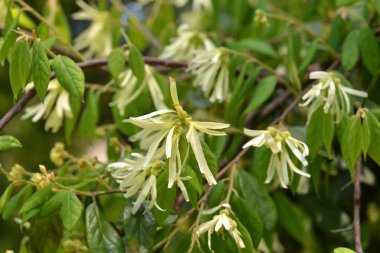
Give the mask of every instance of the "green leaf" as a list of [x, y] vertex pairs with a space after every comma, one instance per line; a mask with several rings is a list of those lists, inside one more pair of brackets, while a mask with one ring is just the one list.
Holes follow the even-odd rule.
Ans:
[[36, 40], [33, 45], [32, 69], [32, 73], [34, 85], [35, 88], [38, 96], [41, 102], [43, 102], [45, 97], [50, 79], [50, 64], [43, 45], [40, 41]]
[[65, 120], [65, 126], [64, 131], [65, 139], [68, 144], [70, 144], [71, 138], [71, 136], [73, 132], [77, 122], [81, 107], [81, 100], [77, 98], [71, 97], [70, 100], [70, 105], [72, 112], [72, 116], [70, 117], [66, 117]]
[[202, 180], [199, 180], [199, 179], [196, 173], [192, 167], [188, 166], [181, 173], [183, 177], [187, 176], [192, 178], [188, 180], [183, 180], [183, 182], [188, 192], [190, 202], [193, 206], [193, 207], [197, 209], [198, 207], [198, 200], [199, 196], [203, 193], [203, 187]]
[[274, 196], [274, 200], [277, 206], [279, 222], [290, 235], [299, 242], [302, 243], [304, 242], [304, 236], [305, 230], [304, 232], [303, 218], [301, 213], [297, 207], [283, 194], [278, 191]]
[[328, 153], [332, 152], [331, 151], [331, 147], [334, 135], [334, 125], [333, 116], [329, 113], [324, 113], [323, 109], [324, 108], [320, 107], [313, 113], [307, 126], [306, 141], [309, 148], [310, 152], [311, 159], [314, 159], [318, 152], [320, 148], [324, 145]]
[[233, 210], [241, 222], [245, 227], [249, 233], [254, 247], [257, 248], [262, 238], [263, 228], [263, 224], [259, 214], [256, 209], [253, 209], [247, 201], [235, 195], [232, 198], [230, 203]]
[[6, 204], [2, 213], [2, 217], [5, 221], [6, 220], [10, 219], [16, 210], [25, 195], [26, 196], [30, 194], [27, 194], [31, 191], [31, 187], [30, 186], [26, 186], [21, 190], [14, 196], [9, 200], [7, 204]]
[[156, 201], [159, 206], [166, 211], [161, 211], [155, 207], [152, 211], [153, 214], [158, 224], [162, 225], [167, 217], [170, 215], [173, 209], [176, 196], [176, 189], [175, 185], [171, 188], [169, 190], [168, 185], [168, 173], [165, 169], [165, 172], [160, 175], [157, 180], [157, 197]]
[[133, 73], [137, 78], [140, 82], [141, 81], [144, 79], [145, 75], [145, 65], [143, 57], [140, 52], [134, 45], [130, 45], [128, 63]]
[[[253, 243], [251, 236], [251, 231], [248, 230], [241, 222], [237, 221], [238, 227], [238, 229], [241, 235], [241, 239], [243, 240], [245, 247], [243, 248], [236, 247], [238, 248], [238, 252], [246, 253], [250, 253], [254, 252], [253, 249], [254, 248]], [[254, 247], [257, 248], [257, 247], [258, 246]]]
[[366, 113], [368, 122], [368, 125], [370, 133], [370, 143], [368, 149], [368, 153], [371, 158], [380, 166], [380, 124], [379, 122], [373, 114], [370, 111]]
[[268, 232], [272, 232], [277, 222], [277, 214], [275, 205], [273, 201], [268, 194], [260, 185], [255, 178], [254, 179], [251, 175], [244, 171], [239, 171], [236, 176], [240, 187], [239, 189], [241, 193], [241, 197], [249, 203], [253, 209], [257, 209], [260, 216], [264, 225], [264, 229]]
[[113, 78], [117, 79], [124, 68], [126, 59], [124, 52], [121, 48], [115, 48], [110, 54], [107, 59], [108, 67], [113, 77]]
[[[4, 30], [3, 33], [3, 42], [0, 46], [0, 64], [2, 65], [4, 61], [8, 55], [17, 38], [17, 34], [15, 31], [16, 27], [17, 29], [18, 21], [19, 17], [22, 12], [20, 11], [18, 15], [11, 22], [9, 29]], [[9, 14], [10, 18], [13, 15]], [[12, 5], [9, 5], [9, 9], [10, 7]]]
[[343, 67], [346, 71], [350, 71], [356, 64], [358, 62], [359, 56], [359, 43], [358, 45], [360, 32], [357, 30], [353, 30], [355, 31], [350, 32], [346, 38], [343, 45], [342, 58], [342, 63]]
[[314, 40], [311, 44], [307, 46], [306, 52], [300, 67], [299, 68], [299, 73], [303, 73], [307, 69], [309, 65], [312, 61], [314, 58], [317, 51], [318, 45], [318, 41], [316, 40]]
[[215, 176], [218, 170], [218, 164], [215, 155], [208, 145], [205, 141], [201, 140], [201, 144], [204, 155], [210, 170], [214, 176]]
[[39, 191], [37, 191], [24, 203], [19, 212], [21, 214], [23, 214], [39, 206], [42, 206], [46, 201], [51, 191], [52, 186], [50, 185], [45, 188]]
[[266, 55], [269, 56], [275, 57], [276, 56], [276, 52], [272, 46], [266, 41], [257, 39], [244, 39], [238, 42], [240, 46], [243, 46], [244, 48], [252, 50], [252, 51], [261, 53]]
[[63, 224], [66, 229], [70, 231], [74, 228], [80, 217], [82, 212], [82, 204], [75, 194], [73, 192], [67, 191], [64, 194], [62, 201], [62, 205], [60, 211], [60, 217], [62, 220]]
[[2, 135], [4, 136], [0, 136], [0, 151], [3, 151], [12, 148], [21, 148], [22, 146], [22, 144], [15, 138], [11, 136], [7, 135]]
[[[36, 219], [31, 221], [31, 225], [28, 234], [30, 238], [30, 242], [31, 252], [48, 253], [56, 252], [60, 244], [63, 234], [62, 224], [57, 216], [51, 216], [46, 218], [40, 219]], [[45, 231], [47, 232], [40, 232]]]
[[371, 74], [375, 73], [379, 67], [380, 60], [380, 56], [378, 44], [376, 37], [375, 37], [371, 28], [367, 26], [366, 26], [361, 29], [360, 33], [359, 46], [361, 56], [363, 60], [365, 66]]
[[96, 92], [90, 91], [87, 96], [87, 103], [82, 115], [78, 128], [80, 136], [88, 138], [90, 140], [94, 138], [96, 128], [99, 118], [99, 104], [100, 92]]
[[340, 248], [335, 248], [333, 252], [334, 253], [354, 253], [356, 252], [352, 250], [347, 248], [339, 247]]
[[263, 103], [267, 101], [273, 93], [275, 89], [276, 83], [276, 77], [274, 76], [269, 76], [260, 80], [260, 81], [254, 91], [253, 94], [250, 104], [249, 104], [244, 112], [244, 114], [246, 114], [261, 106]]
[[32, 52], [30, 48], [29, 49], [29, 44], [27, 40], [21, 40], [16, 43], [11, 54], [10, 59], [9, 75], [12, 89], [15, 98], [17, 97], [20, 91], [24, 88], [29, 76], [31, 68], [32, 56]]
[[379, 16], [380, 16], [380, 0], [375, 0], [375, 4], [376, 10]]
[[88, 247], [91, 252], [96, 253], [113, 252], [117, 253], [121, 253], [125, 252], [124, 246], [122, 241], [120, 237], [113, 227], [104, 219], [103, 215], [99, 209], [96, 204], [92, 203], [87, 207], [86, 212], [85, 218], [86, 232], [86, 238]]
[[55, 72], [57, 78], [59, 82], [66, 91], [71, 95], [75, 97], [82, 98], [84, 93], [85, 84], [84, 83], [85, 78], [83, 72], [79, 66], [75, 62], [69, 58], [65, 56], [59, 55], [54, 58], [51, 64], [52, 67]]
[[3, 212], [4, 208], [8, 201], [12, 193], [14, 188], [14, 184], [13, 183], [9, 185], [4, 191], [1, 196], [0, 201], [0, 215]]
[[368, 124], [362, 126], [361, 119], [361, 118], [354, 116], [355, 117], [352, 122], [348, 131], [349, 133], [348, 139], [349, 151], [348, 149], [352, 162], [356, 162], [364, 151], [368, 150], [369, 142], [369, 136], [370, 134]]
[[354, 161], [351, 157], [350, 147], [349, 143], [349, 139], [351, 124], [352, 124], [354, 119], [346, 117], [339, 125], [339, 130], [337, 131], [339, 134], [338, 136], [339, 138], [342, 156], [350, 172], [352, 172], [356, 161]]
[[63, 191], [56, 194], [51, 198], [47, 201], [45, 203], [41, 209], [40, 214], [39, 212], [39, 217], [45, 217], [50, 215], [56, 212], [61, 208], [66, 192]]

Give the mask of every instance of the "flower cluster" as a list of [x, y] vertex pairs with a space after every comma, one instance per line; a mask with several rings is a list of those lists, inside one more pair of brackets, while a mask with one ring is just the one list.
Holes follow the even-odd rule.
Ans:
[[229, 233], [239, 248], [245, 248], [245, 245], [241, 237], [241, 234], [237, 228], [237, 222], [230, 217], [231, 213], [230, 207], [227, 203], [222, 205], [204, 212], [203, 214], [210, 214], [215, 212], [222, 207], [224, 207], [218, 214], [213, 216], [212, 220], [206, 222], [200, 225], [195, 231], [198, 237], [203, 233], [207, 231], [208, 233], [208, 246], [211, 252], [212, 251], [211, 244], [211, 237], [214, 231], [217, 232], [224, 229], [229, 232]]
[[178, 36], [165, 48], [160, 57], [166, 59], [183, 60], [188, 61], [192, 59], [196, 50], [209, 50], [214, 49], [214, 45], [211, 40], [208, 39], [205, 34], [190, 29], [188, 25], [184, 24], [178, 28]]
[[360, 97], [368, 97], [367, 93], [343, 86], [341, 80], [334, 73], [321, 71], [310, 72], [310, 79], [316, 79], [320, 81], [316, 84], [312, 86], [312, 88], [301, 98], [305, 101], [299, 106], [304, 106], [312, 104], [308, 112], [308, 122], [310, 119], [312, 114], [322, 105], [325, 113], [332, 113], [335, 117], [336, 124], [342, 120], [344, 112], [350, 112], [351, 108], [350, 100], [347, 94], [349, 94]]
[[308, 164], [308, 163], [305, 157], [310, 153], [306, 144], [292, 137], [288, 131], [284, 129], [272, 127], [268, 127], [268, 130], [254, 130], [244, 129], [245, 134], [254, 138], [246, 143], [243, 147], [245, 149], [251, 146], [256, 147], [260, 147], [264, 146], [270, 148], [272, 155], [269, 164], [265, 183], [270, 183], [274, 177], [274, 173], [276, 172], [281, 186], [285, 189], [290, 184], [288, 168], [292, 174], [294, 172], [302, 176], [310, 177], [310, 175], [297, 167], [293, 162], [289, 155], [288, 149], [290, 149], [291, 153], [299, 160], [305, 168]]
[[210, 50], [199, 50], [195, 51], [195, 57], [190, 61], [189, 69], [196, 77], [194, 81], [194, 86], [200, 86], [204, 92], [205, 96], [209, 97], [211, 102], [222, 102], [227, 99], [228, 95], [229, 69], [229, 59], [228, 52], [222, 48], [215, 48]]
[[32, 183], [38, 188], [36, 189], [43, 189], [49, 185], [54, 179], [54, 174], [55, 173], [51, 172], [48, 173], [45, 166], [41, 165], [39, 165], [39, 170], [40, 168], [41, 173], [33, 173], [31, 179]]
[[[72, 111], [70, 105], [70, 97], [68, 92], [62, 88], [57, 79], [50, 80], [48, 87], [48, 92], [43, 102], [33, 106], [28, 107], [25, 109], [25, 113], [22, 117], [22, 119], [26, 119], [32, 117], [32, 121], [36, 122], [42, 118], [46, 119], [45, 130], [51, 129], [53, 133], [57, 132], [62, 125], [65, 117], [72, 117]], [[26, 89], [31, 89], [33, 86], [33, 82], [27, 85]]]

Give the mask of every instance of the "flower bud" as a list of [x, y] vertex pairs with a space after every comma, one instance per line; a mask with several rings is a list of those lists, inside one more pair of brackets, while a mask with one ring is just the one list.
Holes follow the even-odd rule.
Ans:
[[51, 150], [50, 153], [50, 159], [56, 166], [60, 166], [63, 164], [64, 160], [65, 156], [66, 158], [66, 153], [65, 148], [63, 143], [59, 142], [57, 142]]

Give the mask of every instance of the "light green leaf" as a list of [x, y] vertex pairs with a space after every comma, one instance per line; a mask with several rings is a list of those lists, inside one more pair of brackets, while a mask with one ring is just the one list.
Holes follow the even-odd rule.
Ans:
[[359, 44], [358, 46], [360, 32], [357, 30], [353, 30], [355, 31], [350, 32], [346, 38], [343, 45], [342, 58], [342, 64], [345, 70], [349, 71], [355, 66], [358, 61], [359, 57]]
[[124, 253], [125, 251], [123, 243], [120, 237], [113, 227], [104, 219], [103, 215], [99, 209], [96, 204], [92, 203], [87, 207], [85, 216], [86, 234], [87, 245], [88, 245], [90, 252], [97, 253], [111, 252], [120, 253]]
[[22, 144], [15, 138], [11, 136], [7, 135], [2, 135], [4, 136], [0, 136], [0, 151], [3, 151], [12, 148], [21, 148], [22, 146]]
[[41, 102], [43, 102], [45, 97], [50, 79], [50, 64], [43, 45], [40, 41], [36, 40], [35, 39], [33, 46], [32, 69], [32, 73], [34, 85], [35, 88], [38, 96]]
[[29, 44], [27, 40], [21, 40], [16, 43], [11, 54], [10, 59], [9, 75], [12, 89], [14, 96], [17, 97], [20, 91], [24, 88], [29, 76], [31, 68], [32, 56], [32, 52], [30, 48], [29, 49]]
[[314, 58], [317, 51], [318, 46], [318, 42], [319, 41], [315, 40], [307, 46], [306, 52], [300, 67], [299, 68], [299, 73], [303, 73], [308, 67], [310, 63], [311, 63]]
[[359, 46], [361, 56], [363, 60], [365, 66], [371, 74], [375, 73], [379, 67], [380, 59], [380, 54], [377, 40], [373, 33], [372, 29], [370, 27], [366, 26], [361, 29], [360, 33]]
[[[20, 13], [12, 20], [11, 21], [11, 25], [10, 23], [9, 29], [5, 29], [3, 32], [3, 38], [4, 38], [3, 42], [0, 46], [0, 64], [3, 65], [3, 63], [15, 42], [17, 38], [17, 34], [15, 31], [16, 27], [17, 29], [18, 21], [19, 17], [21, 13], [21, 10]], [[11, 5], [8, 6], [9, 10]], [[9, 14], [10, 17], [13, 15]]]
[[10, 219], [16, 210], [20, 203], [23, 199], [24, 196], [29, 196], [31, 191], [31, 187], [30, 186], [26, 186], [21, 190], [14, 196], [9, 200], [5, 206], [2, 214], [2, 218], [5, 220], [6, 220]]
[[117, 79], [124, 68], [126, 59], [124, 52], [121, 48], [115, 48], [110, 54], [107, 59], [108, 67], [113, 77], [113, 78]]
[[68, 57], [59, 55], [54, 58], [51, 64], [52, 67], [55, 72], [57, 78], [59, 82], [65, 90], [69, 92], [69, 94], [75, 97], [82, 98], [84, 93], [84, 80], [85, 80], [83, 72], [79, 66], [72, 60]]
[[100, 92], [95, 92], [91, 91], [88, 93], [86, 106], [83, 112], [78, 128], [80, 136], [87, 138], [90, 140], [94, 138], [96, 128], [99, 118], [99, 104]]
[[368, 123], [366, 128], [362, 126], [361, 122], [361, 118], [355, 117], [352, 122], [348, 131], [349, 131], [348, 142], [349, 148], [349, 152], [352, 162], [356, 162], [364, 151], [368, 149], [369, 141], [369, 137], [370, 131], [369, 133]]
[[81, 107], [81, 100], [77, 98], [71, 97], [70, 100], [70, 105], [72, 112], [72, 116], [70, 117], [66, 117], [65, 120], [65, 126], [64, 131], [65, 139], [68, 144], [70, 144], [72, 134], [76, 125], [80, 111]]
[[269, 76], [262, 79], [261, 79], [254, 91], [253, 94], [250, 104], [249, 104], [244, 112], [244, 114], [246, 114], [261, 106], [263, 103], [267, 101], [273, 93], [275, 89], [276, 83], [276, 77], [274, 76]]
[[251, 50], [255, 52], [257, 52], [270, 56], [276, 56], [276, 52], [272, 46], [266, 41], [257, 39], [244, 39], [240, 41], [239, 40], [239, 45]]
[[375, 0], [376, 10], [378, 15], [380, 16], [380, 0]]
[[354, 253], [356, 252], [352, 250], [347, 248], [339, 247], [340, 248], [335, 248], [333, 253]]
[[60, 210], [60, 217], [62, 220], [63, 224], [66, 229], [70, 231], [74, 228], [80, 217], [82, 212], [82, 204], [75, 194], [73, 192], [67, 191], [66, 191], [64, 196], [63, 196], [61, 209]]
[[51, 198], [47, 201], [45, 203], [41, 209], [41, 211], [39, 215], [39, 217], [44, 217], [48, 216], [57, 211], [60, 209], [65, 196], [66, 192], [63, 191], [56, 194]]
[[274, 200], [277, 207], [278, 213], [279, 222], [290, 235], [295, 239], [302, 244], [304, 241], [304, 235], [305, 231], [304, 230], [303, 219], [302, 215], [300, 211], [284, 194], [277, 192], [274, 196]]
[[9, 200], [14, 188], [14, 184], [13, 183], [9, 185], [4, 191], [1, 196], [0, 201], [0, 214], [2, 213], [4, 208], [8, 201]]
[[368, 149], [368, 153], [371, 158], [379, 165], [380, 165], [380, 124], [378, 120], [376, 118], [371, 112], [367, 112], [368, 125], [370, 133], [370, 143]]
[[44, 204], [48, 198], [49, 195], [51, 191], [52, 186], [50, 185], [45, 188], [39, 191], [37, 191], [24, 203], [19, 212], [20, 214], [24, 214], [29, 211], [35, 208]]
[[137, 78], [140, 82], [141, 81], [144, 79], [145, 75], [145, 65], [143, 57], [140, 52], [134, 45], [130, 45], [128, 63], [133, 73]]

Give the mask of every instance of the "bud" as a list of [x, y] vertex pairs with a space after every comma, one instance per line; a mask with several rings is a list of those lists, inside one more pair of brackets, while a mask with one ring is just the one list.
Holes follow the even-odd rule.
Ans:
[[37, 188], [38, 189], [43, 189], [49, 185], [54, 179], [54, 174], [53, 172], [47, 173], [46, 167], [42, 165], [39, 166], [41, 173], [33, 173], [31, 179], [31, 180], [35, 185]]
[[9, 172], [8, 180], [15, 183], [15, 185], [21, 185], [23, 180], [24, 180], [25, 170], [21, 165], [17, 164], [15, 164], [11, 169], [10, 174]]
[[81, 241], [79, 240], [67, 240], [63, 242], [63, 246], [64, 252], [69, 253], [87, 253], [88, 251], [87, 247], [83, 245]]
[[63, 163], [67, 153], [65, 150], [64, 144], [60, 142], [57, 142], [51, 150], [50, 153], [50, 160], [57, 166], [61, 166]]
[[256, 23], [264, 28], [268, 27], [269, 25], [268, 20], [266, 14], [263, 10], [259, 9], [258, 8], [255, 12], [254, 21]]

